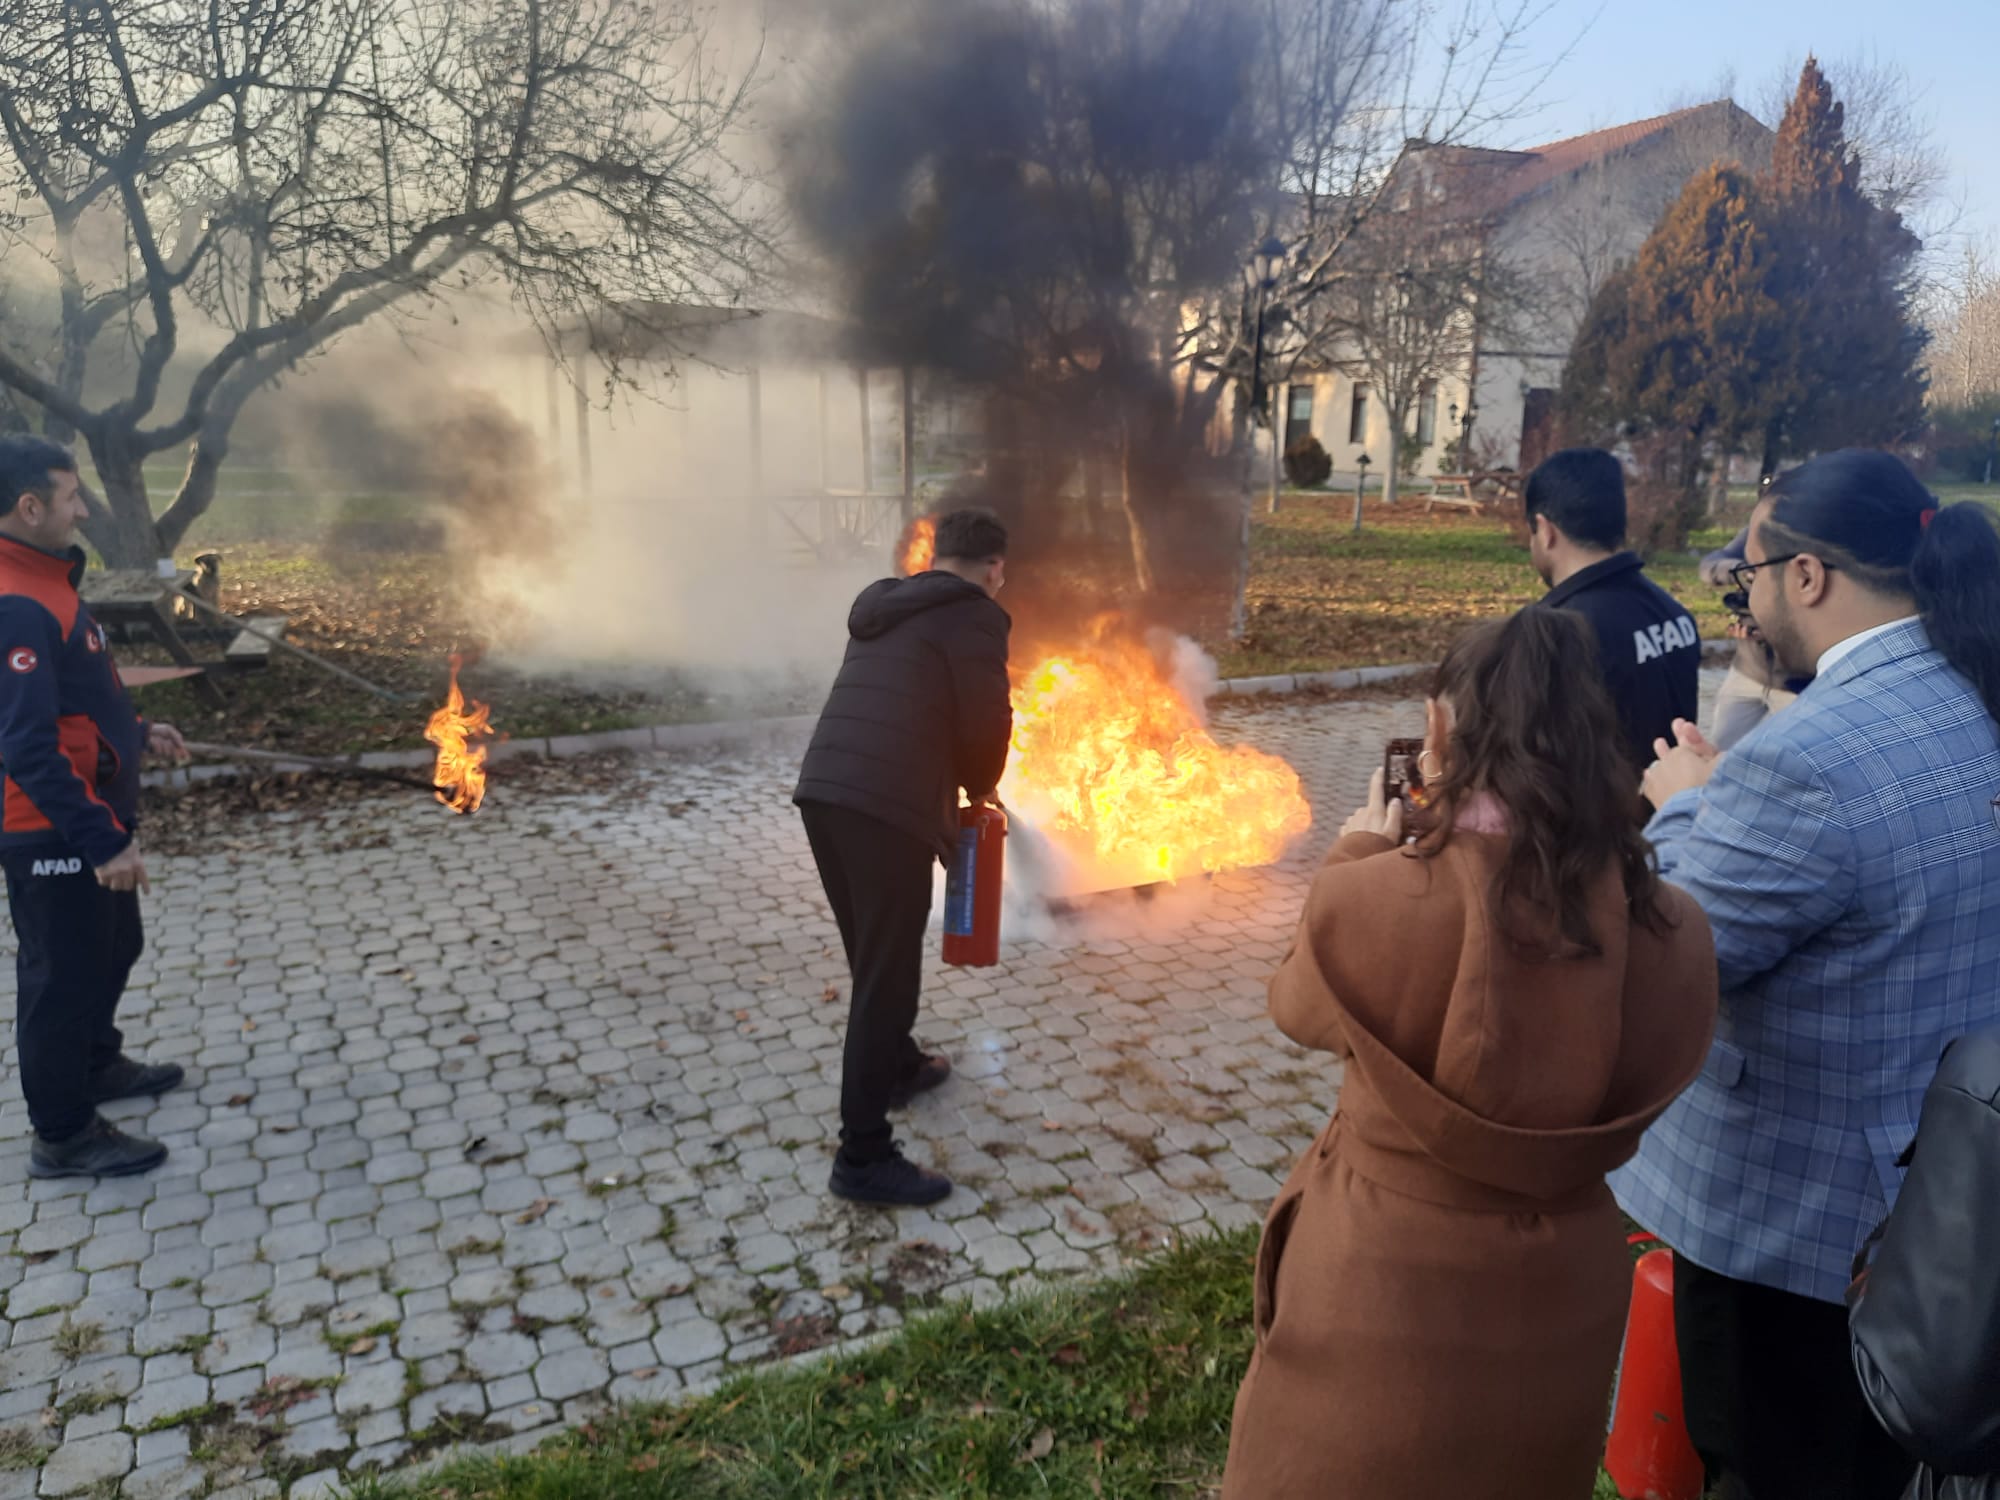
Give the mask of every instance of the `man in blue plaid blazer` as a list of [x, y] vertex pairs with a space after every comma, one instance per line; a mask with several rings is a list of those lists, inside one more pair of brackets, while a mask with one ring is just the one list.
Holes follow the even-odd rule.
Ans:
[[1914, 1467], [1870, 1421], [1848, 1360], [1843, 1301], [1853, 1254], [1893, 1201], [1924, 1093], [1946, 1044], [1966, 1031], [2000, 1023], [2000, 536], [1974, 505], [1943, 511], [1900, 462], [1884, 454], [1828, 454], [1783, 477], [1757, 511], [1738, 584], [1788, 671], [1817, 676], [1797, 702], [1718, 757], [1688, 725], [1646, 777], [1662, 874], [1697, 899], [1713, 928], [1724, 998], [1706, 1070], [1654, 1127], [1612, 1185], [1626, 1211], [1676, 1250], [1676, 1310], [1691, 1435], [1725, 1495], [1895, 1498]]

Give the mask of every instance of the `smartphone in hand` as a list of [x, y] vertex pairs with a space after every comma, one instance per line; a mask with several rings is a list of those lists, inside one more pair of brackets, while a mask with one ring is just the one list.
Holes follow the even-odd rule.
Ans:
[[1431, 800], [1425, 787], [1420, 758], [1425, 747], [1424, 739], [1390, 739], [1385, 750], [1384, 765], [1385, 799], [1400, 799], [1403, 805], [1403, 827], [1407, 833], [1423, 832], [1432, 825]]

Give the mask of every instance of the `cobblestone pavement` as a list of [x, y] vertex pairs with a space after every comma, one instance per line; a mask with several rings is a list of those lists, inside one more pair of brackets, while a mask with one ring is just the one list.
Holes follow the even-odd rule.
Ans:
[[399, 800], [221, 830], [217, 853], [165, 861], [146, 909], [150, 940], [123, 1011], [132, 1050], [189, 1065], [183, 1091], [106, 1111], [170, 1144], [168, 1164], [137, 1181], [29, 1182], [27, 1124], [9, 1050], [0, 1089], [0, 1497], [318, 1494], [342, 1472], [576, 1421], [608, 1399], [669, 1397], [743, 1366], [887, 1327], [941, 1294], [994, 1299], [1011, 1283], [1109, 1269], [1183, 1231], [1254, 1222], [1334, 1102], [1338, 1069], [1283, 1042], [1264, 1016], [1264, 982], [1289, 941], [1307, 871], [1360, 794], [1386, 737], [1420, 728], [1414, 704], [1264, 701], [1222, 709], [1217, 732], [1283, 754], [1302, 771], [1316, 812], [1314, 831], [1280, 866], [1221, 876], [1163, 906], [1102, 897], [1087, 925], [1010, 941], [996, 970], [928, 969], [919, 1037], [952, 1053], [957, 1075], [903, 1116], [912, 1154], [951, 1171], [959, 1190], [929, 1211], [857, 1210], [827, 1196], [846, 974], [789, 796], [795, 750], [637, 762], [628, 793], [511, 798], [503, 788], [476, 819]]

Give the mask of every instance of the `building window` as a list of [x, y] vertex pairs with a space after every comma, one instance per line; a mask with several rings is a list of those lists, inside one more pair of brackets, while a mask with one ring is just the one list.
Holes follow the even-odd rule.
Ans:
[[1296, 384], [1289, 388], [1286, 440], [1287, 448], [1310, 434], [1314, 396], [1313, 386]]
[[1356, 384], [1351, 401], [1348, 440], [1350, 444], [1365, 444], [1367, 433], [1367, 391], [1365, 386]]
[[1435, 381], [1426, 381], [1419, 392], [1416, 441], [1421, 449], [1428, 449], [1436, 442], [1438, 393]]

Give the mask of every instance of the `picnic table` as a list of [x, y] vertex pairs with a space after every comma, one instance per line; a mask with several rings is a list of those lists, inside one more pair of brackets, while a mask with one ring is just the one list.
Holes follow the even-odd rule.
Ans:
[[[78, 590], [96, 620], [120, 640], [140, 635], [158, 642], [180, 667], [193, 675], [193, 689], [213, 706], [222, 707], [226, 701], [212, 674], [215, 670], [235, 670], [266, 665], [271, 648], [289, 621], [281, 615], [258, 616], [221, 630], [192, 619], [206, 603], [190, 590], [196, 574], [178, 569], [171, 578], [144, 569], [111, 569], [86, 572]], [[206, 643], [228, 637], [220, 661], [202, 662], [189, 645], [188, 635]], [[177, 619], [176, 603], [196, 606], [184, 609], [189, 619]], [[137, 685], [138, 667], [124, 674]]]
[[1481, 486], [1487, 486], [1495, 491], [1494, 500], [1509, 500], [1518, 496], [1522, 480], [1519, 474], [1510, 470], [1497, 470], [1471, 474], [1441, 476], [1433, 481], [1433, 486], [1426, 498], [1425, 510], [1428, 514], [1437, 504], [1483, 514], [1490, 501], [1477, 493]]

